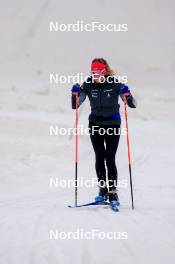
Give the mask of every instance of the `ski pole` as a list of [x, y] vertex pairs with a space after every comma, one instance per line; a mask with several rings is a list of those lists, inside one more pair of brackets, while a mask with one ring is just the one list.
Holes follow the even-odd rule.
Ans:
[[77, 207], [77, 200], [78, 192], [77, 187], [78, 171], [78, 93], [73, 93], [74, 96], [76, 96], [76, 123], [75, 121], [76, 131], [75, 146], [75, 207]]
[[130, 94], [125, 94], [124, 97], [124, 105], [125, 119], [125, 123], [127, 134], [127, 143], [128, 157], [129, 169], [130, 181], [131, 197], [132, 205], [132, 209], [134, 209], [134, 205], [133, 192], [132, 178], [131, 163], [130, 145], [129, 135], [128, 124], [128, 117], [126, 104], [127, 104], [126, 96]]

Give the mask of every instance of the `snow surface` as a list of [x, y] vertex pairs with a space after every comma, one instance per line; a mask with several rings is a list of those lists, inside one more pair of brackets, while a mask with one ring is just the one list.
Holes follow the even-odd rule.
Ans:
[[[32, 0], [28, 1], [16, 0], [1, 1], [1, 13], [0, 33], [1, 37], [0, 60], [0, 172], [0, 264], [54, 264], [58, 263], [95, 264], [129, 264], [133, 263], [154, 264], [174, 263], [175, 230], [174, 225], [175, 221], [174, 134], [175, 106], [174, 77], [175, 63], [173, 50], [174, 46], [173, 26], [175, 1], [166, 2], [162, 0], [132, 1], [99, 0], [86, 2], [80, 1]], [[72, 74], [79, 72], [89, 73], [89, 63], [94, 56], [102, 56], [108, 59], [113, 68], [120, 74], [127, 75], [132, 90], [139, 102], [136, 110], [128, 109], [131, 144], [135, 210], [131, 210], [129, 186], [119, 190], [121, 202], [120, 213], [115, 213], [108, 209], [100, 208], [88, 208], [70, 209], [66, 206], [74, 203], [74, 188], [49, 188], [50, 178], [74, 179], [74, 158], [75, 147], [74, 138], [67, 136], [49, 136], [49, 125], [56, 125], [65, 127], [74, 126], [75, 114], [70, 107], [70, 85], [49, 85], [49, 73]], [[55, 20], [64, 23], [75, 23], [78, 19], [88, 22], [96, 20], [105, 23], [128, 23], [129, 31], [125, 33], [86, 33], [49, 33], [49, 22]], [[84, 240], [53, 240], [49, 238], [50, 230], [74, 231], [78, 229], [88, 231], [95, 229], [105, 232], [112, 231], [128, 233], [128, 240]], [[89, 179], [95, 177], [94, 162], [94, 155], [89, 137], [81, 135], [79, 143], [79, 176]], [[126, 139], [122, 136], [116, 159], [118, 166], [120, 180], [129, 179], [127, 158]], [[92, 201], [97, 192], [97, 188], [84, 188], [79, 188], [78, 197], [79, 203]], [[80, 124], [88, 125], [89, 104], [87, 100], [82, 107], [80, 118]], [[121, 107], [123, 116], [123, 104]]]

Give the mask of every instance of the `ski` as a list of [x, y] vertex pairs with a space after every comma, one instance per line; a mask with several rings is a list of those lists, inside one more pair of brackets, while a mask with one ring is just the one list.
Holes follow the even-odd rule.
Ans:
[[109, 203], [107, 202], [100, 202], [94, 201], [94, 202], [83, 204], [75, 206], [76, 205], [72, 206], [70, 205], [67, 207], [71, 208], [82, 207], [90, 206], [101, 205], [109, 205]]
[[120, 205], [119, 200], [117, 203], [113, 204], [106, 201], [100, 202], [94, 201], [94, 202], [83, 204], [75, 206], [76, 205], [72, 206], [70, 205], [67, 207], [72, 208], [78, 208], [92, 206], [102, 205], [106, 205], [110, 207], [113, 211], [117, 212], [119, 211], [118, 206]]

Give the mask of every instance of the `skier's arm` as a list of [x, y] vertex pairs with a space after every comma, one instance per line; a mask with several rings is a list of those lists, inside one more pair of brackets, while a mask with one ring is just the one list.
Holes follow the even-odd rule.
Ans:
[[124, 101], [124, 97], [126, 96], [126, 101], [128, 106], [132, 108], [136, 108], [137, 107], [137, 103], [135, 99], [132, 95], [128, 87], [128, 86], [123, 85], [125, 86], [121, 87], [119, 93], [122, 100]]
[[72, 90], [71, 88], [72, 94], [71, 100], [72, 104], [72, 109], [76, 109], [76, 93], [78, 96], [78, 107], [83, 103], [86, 98], [86, 93], [85, 89], [82, 89], [79, 84], [75, 84], [77, 85], [73, 85]]

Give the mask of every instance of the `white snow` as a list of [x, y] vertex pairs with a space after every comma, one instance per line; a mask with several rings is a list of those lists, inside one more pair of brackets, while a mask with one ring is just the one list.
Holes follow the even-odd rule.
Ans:
[[[95, 264], [137, 264], [174, 263], [175, 223], [174, 133], [175, 106], [174, 77], [175, 63], [173, 50], [174, 44], [173, 26], [175, 5], [173, 1], [166, 2], [161, 0], [133, 1], [126, 0], [122, 1], [100, 0], [84, 2], [79, 0], [75, 1], [41, 0], [35, 1], [7, 0], [1, 2], [1, 13], [0, 33], [1, 37], [0, 60], [0, 226], [0, 264], [54, 264], [58, 263]], [[74, 188], [49, 188], [50, 177], [66, 180], [74, 178], [75, 139], [68, 136], [49, 136], [49, 126], [72, 127], [75, 122], [75, 112], [70, 109], [70, 85], [50, 86], [49, 81], [49, 72], [57, 72], [61, 74], [75, 74], [79, 72], [89, 73], [89, 65], [92, 57], [102, 56], [108, 59], [113, 68], [120, 74], [128, 75], [129, 83], [138, 101], [137, 110], [128, 109], [131, 144], [135, 210], [131, 211], [130, 192], [129, 186], [119, 190], [121, 204], [120, 213], [114, 213], [109, 209], [89, 207], [70, 210], [67, 206], [74, 203]], [[64, 23], [75, 23], [78, 19], [86, 22], [97, 21], [105, 23], [128, 23], [129, 32], [123, 33], [78, 32], [49, 33], [49, 22], [54, 20]], [[86, 231], [97, 229], [103, 232], [127, 232], [128, 240], [111, 240], [107, 239], [81, 240], [50, 240], [50, 230], [70, 232], [78, 229]], [[79, 142], [79, 176], [88, 179], [95, 177], [94, 160], [94, 153], [88, 136], [81, 136]], [[127, 157], [126, 139], [122, 136], [116, 158], [120, 180], [129, 180]], [[79, 203], [92, 201], [97, 192], [97, 188], [83, 188], [78, 189], [78, 199]], [[79, 123], [87, 128], [88, 122], [89, 104], [87, 100], [82, 107]], [[124, 106], [121, 104], [122, 116]]]

